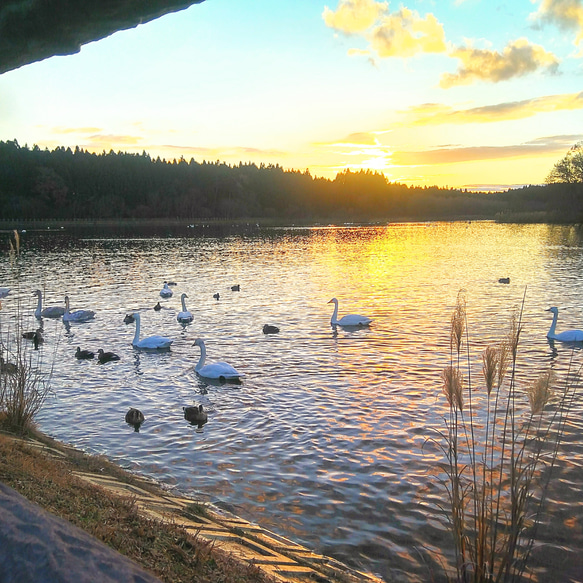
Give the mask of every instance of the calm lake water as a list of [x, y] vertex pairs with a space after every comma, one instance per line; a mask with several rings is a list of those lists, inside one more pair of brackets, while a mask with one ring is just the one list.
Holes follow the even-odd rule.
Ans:
[[[441, 391], [441, 372], [449, 362], [449, 323], [459, 289], [466, 289], [471, 351], [480, 368], [482, 350], [506, 334], [510, 316], [526, 294], [519, 364], [519, 384], [525, 384], [551, 364], [560, 374], [568, 368], [572, 347], [550, 346], [545, 337], [552, 318], [545, 309], [556, 304], [561, 310], [558, 329], [583, 328], [583, 231], [574, 227], [538, 225], [503, 225], [483, 222], [414, 224], [362, 227], [218, 229], [201, 226], [140, 234], [136, 231], [30, 232], [23, 234], [20, 258], [11, 264], [6, 233], [0, 260], [0, 285], [13, 288], [0, 313], [3, 336], [14, 330], [18, 303], [26, 328], [35, 329], [33, 289], [42, 289], [46, 305], [63, 304], [67, 293], [73, 307], [95, 309], [96, 320], [66, 328], [60, 320], [45, 320], [44, 363], [54, 363], [53, 393], [37, 417], [41, 431], [91, 453], [98, 453], [189, 495], [208, 501], [388, 581], [443, 581], [442, 564], [452, 564], [452, 545], [447, 523], [439, 507], [447, 498], [439, 477], [440, 451], [425, 442], [444, 427], [445, 401]], [[532, 557], [541, 581], [583, 580], [583, 487], [582, 402], [577, 398], [549, 499], [549, 512]], [[197, 378], [193, 370], [200, 353], [193, 343], [198, 336], [206, 341], [208, 361], [225, 360], [246, 374], [242, 384], [209, 384]], [[134, 324], [125, 325], [123, 316], [139, 309], [143, 336], [161, 334], [175, 339], [170, 352], [153, 354], [132, 349]], [[339, 299], [339, 315], [356, 312], [373, 318], [371, 328], [356, 330], [331, 329], [332, 297]], [[122, 360], [104, 365], [73, 358], [76, 347], [116, 351]], [[210, 419], [201, 429], [184, 420], [182, 406], [202, 403]], [[138, 433], [123, 421], [128, 407], [139, 407], [147, 418]], [[195, 321], [183, 327], [176, 320], [183, 291]], [[165, 280], [175, 282], [173, 298], [162, 300], [158, 294]], [[280, 334], [264, 335], [261, 328], [267, 323], [279, 326]], [[501, 277], [511, 277], [508, 285], [497, 283]], [[160, 300], [163, 310], [151, 309]]]

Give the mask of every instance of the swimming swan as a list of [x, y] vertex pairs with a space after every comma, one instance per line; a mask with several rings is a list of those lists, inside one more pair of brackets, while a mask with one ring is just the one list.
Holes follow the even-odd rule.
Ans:
[[94, 318], [95, 316], [95, 312], [91, 310], [77, 310], [70, 313], [69, 297], [65, 295], [65, 310], [63, 314], [63, 321], [68, 322], [85, 322]]
[[195, 340], [193, 346], [200, 346], [201, 354], [199, 361], [195, 367], [195, 371], [199, 376], [211, 379], [228, 380], [236, 380], [245, 375], [239, 372], [232, 366], [224, 362], [217, 362], [209, 365], [205, 365], [206, 355], [206, 349], [204, 341], [200, 338]]
[[192, 322], [194, 318], [192, 313], [186, 309], [186, 304], [184, 299], [188, 297], [186, 293], [181, 294], [182, 311], [177, 314], [177, 318], [178, 322], [186, 324]]
[[47, 307], [43, 309], [42, 304], [42, 291], [37, 289], [32, 294], [38, 297], [37, 307], [34, 314], [37, 319], [44, 317], [51, 318], [58, 318], [62, 317], [65, 311], [64, 307], [57, 306], [53, 306]]
[[328, 303], [334, 303], [335, 306], [333, 314], [331, 318], [331, 325], [350, 326], [368, 326], [373, 320], [364, 316], [353, 314], [349, 314], [344, 316], [339, 320], [337, 319], [338, 313], [338, 301], [336, 298], [332, 298]]
[[168, 287], [168, 283], [165, 281], [163, 287], [160, 292], [160, 296], [163, 298], [168, 298], [172, 297], [173, 293], [171, 289]]
[[191, 423], [200, 425], [205, 424], [208, 420], [208, 414], [204, 411], [202, 403], [197, 406], [193, 406], [183, 407], [184, 414], [184, 418]]
[[552, 307], [547, 310], [553, 313], [553, 320], [550, 328], [547, 334], [547, 338], [554, 340], [562, 341], [567, 342], [583, 341], [583, 331], [575, 329], [571, 330], [567, 330], [562, 332], [558, 334], [555, 332], [558, 316], [559, 311], [557, 307]]
[[141, 340], [139, 339], [140, 333], [140, 326], [141, 322], [139, 313], [135, 313], [133, 314], [135, 321], [136, 329], [132, 345], [137, 348], [152, 349], [169, 349], [173, 341], [172, 339], [157, 335], [148, 337]]

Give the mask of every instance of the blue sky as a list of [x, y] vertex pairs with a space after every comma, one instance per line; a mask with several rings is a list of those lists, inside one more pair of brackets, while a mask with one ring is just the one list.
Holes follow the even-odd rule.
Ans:
[[514, 0], [510, 2], [475, 0], [383, 2], [356, 0], [335, 2], [297, 1], [243, 3], [232, 0], [208, 0], [190, 8], [85, 46], [75, 55], [49, 59], [0, 75], [0, 139], [43, 147], [78, 146], [94, 151], [146, 151], [160, 157], [278, 164], [332, 178], [345, 168], [380, 170], [391, 180], [409, 184], [495, 188], [543, 182], [555, 162], [583, 137], [583, 0]]

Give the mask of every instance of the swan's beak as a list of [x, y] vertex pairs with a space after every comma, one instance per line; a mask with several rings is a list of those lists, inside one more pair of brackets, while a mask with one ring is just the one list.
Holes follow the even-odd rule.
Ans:
[[333, 303], [333, 300], [328, 301], [330, 302], [326, 302], [329, 304], [329, 303]]

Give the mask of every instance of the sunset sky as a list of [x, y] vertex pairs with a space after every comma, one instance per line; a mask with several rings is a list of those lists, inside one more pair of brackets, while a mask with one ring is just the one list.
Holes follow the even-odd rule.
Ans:
[[152, 156], [213, 161], [277, 164], [331, 178], [344, 168], [380, 170], [391, 180], [408, 184], [490, 189], [542, 183], [555, 162], [583, 137], [583, 0], [432, 0], [376, 2], [372, 0], [292, 0], [281, 1], [207, 0], [201, 4], [85, 46], [75, 55], [49, 59], [0, 75], [0, 139], [41, 147], [78, 146], [93, 151], [149, 152]]

